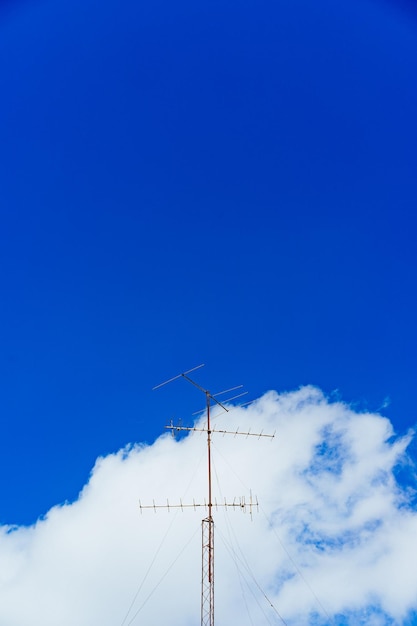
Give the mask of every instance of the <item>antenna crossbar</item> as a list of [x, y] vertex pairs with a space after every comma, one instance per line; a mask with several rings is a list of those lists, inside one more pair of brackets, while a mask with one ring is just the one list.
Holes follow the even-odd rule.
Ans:
[[197, 386], [195, 382], [190, 379], [188, 379], [186, 375], [198, 369], [202, 368], [205, 364], [201, 364], [187, 371], [169, 379], [153, 387], [152, 390], [155, 390], [173, 381], [182, 377], [186, 378], [192, 382]]
[[259, 438], [264, 437], [272, 439], [275, 437], [275, 433], [273, 434], [266, 434], [261, 431], [260, 433], [257, 433], [249, 431], [241, 431], [238, 429], [235, 431], [231, 431], [213, 428], [209, 432], [207, 428], [190, 427], [186, 427], [172, 424], [165, 426], [166, 429], [171, 431], [174, 434], [179, 431], [198, 432], [206, 432], [224, 434], [222, 435], [228, 434], [236, 436], [237, 435], [242, 435], [247, 437], [252, 436]]
[[[239, 509], [243, 512], [249, 511], [251, 515], [255, 507], [258, 511], [258, 502], [257, 498], [253, 499], [251, 494], [250, 500], [246, 501], [245, 497], [240, 497], [237, 502], [235, 498], [233, 502], [227, 502], [225, 498], [224, 502], [219, 502], [215, 499], [212, 503], [212, 507], [216, 509], [223, 508]], [[175, 504], [170, 504], [168, 500], [166, 504], [157, 504], [154, 502], [150, 505], [143, 505], [139, 499], [139, 508], [141, 512], [146, 509], [150, 509], [156, 511], [158, 509], [166, 509], [168, 512], [172, 509], [182, 509], [191, 508], [195, 510], [201, 508], [208, 509], [208, 503], [204, 501], [203, 503], [193, 501], [192, 503], [183, 503], [180, 499], [180, 502]]]
[[228, 393], [235, 390], [243, 388], [243, 385], [238, 385], [233, 387], [211, 395], [215, 396], [222, 395], [226, 393]]

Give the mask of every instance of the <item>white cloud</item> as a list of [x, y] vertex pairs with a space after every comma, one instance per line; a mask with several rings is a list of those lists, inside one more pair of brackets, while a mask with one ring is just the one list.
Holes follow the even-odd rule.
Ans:
[[[408, 501], [409, 491], [395, 482], [394, 468], [406, 460], [406, 449], [412, 435], [395, 439], [390, 421], [376, 414], [360, 414], [340, 402], [329, 402], [317, 388], [307, 387], [288, 394], [269, 393], [245, 409], [236, 409], [217, 419], [217, 428], [275, 432], [275, 440], [213, 435], [214, 489], [218, 502], [242, 495], [248, 499], [251, 487], [262, 508], [252, 518], [237, 511], [215, 512], [216, 624], [278, 624], [282, 622], [257, 588], [259, 584], [287, 624], [404, 624], [409, 612], [417, 609], [417, 514]], [[199, 624], [201, 559], [200, 519], [203, 511], [139, 511], [138, 503], [192, 502], [205, 500], [206, 449], [204, 436], [196, 433], [177, 441], [165, 434], [150, 446], [134, 446], [97, 460], [89, 481], [75, 503], [54, 507], [34, 527], [0, 528], [0, 626], [125, 626], [132, 624], [183, 626]], [[124, 620], [136, 593], [132, 609]]]

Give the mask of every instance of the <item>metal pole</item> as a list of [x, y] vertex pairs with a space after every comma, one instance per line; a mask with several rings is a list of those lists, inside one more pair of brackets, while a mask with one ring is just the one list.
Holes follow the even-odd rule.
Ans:
[[210, 412], [210, 394], [206, 390], [207, 414], [207, 438], [208, 460], [208, 517], [202, 520], [202, 583], [201, 606], [201, 626], [214, 626], [214, 524], [212, 516], [212, 490], [211, 467], [211, 435]]
[[210, 520], [212, 517], [212, 491], [211, 468], [211, 435], [210, 412], [210, 396], [208, 392], [206, 393], [207, 409], [207, 436], [208, 458], [208, 516]]

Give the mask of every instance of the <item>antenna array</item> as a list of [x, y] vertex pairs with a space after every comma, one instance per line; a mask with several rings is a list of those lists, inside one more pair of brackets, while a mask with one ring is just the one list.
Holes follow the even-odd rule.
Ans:
[[172, 508], [180, 509], [189, 508], [204, 508], [208, 514], [202, 521], [202, 576], [201, 599], [201, 626], [214, 626], [214, 524], [212, 512], [220, 507], [236, 509], [243, 511], [249, 510], [251, 515], [254, 508], [258, 509], [258, 502], [253, 500], [251, 494], [248, 503], [244, 497], [229, 503], [225, 500], [219, 504], [212, 496], [212, 472], [211, 449], [211, 438], [213, 433], [226, 434], [260, 438], [265, 437], [273, 439], [275, 434], [254, 433], [248, 432], [221, 430], [211, 427], [211, 419], [217, 418], [220, 413], [212, 416], [210, 411], [212, 403], [225, 412], [230, 412], [225, 404], [244, 395], [248, 392], [239, 393], [221, 402], [216, 397], [241, 389], [244, 385], [239, 385], [211, 395], [211, 393], [189, 377], [189, 374], [203, 367], [204, 363], [162, 382], [152, 389], [156, 390], [178, 379], [183, 378], [206, 395], [206, 407], [194, 414], [206, 412], [206, 423], [204, 427], [186, 427], [179, 425], [174, 425], [172, 421], [165, 429], [171, 430], [174, 437], [176, 432], [184, 431], [193, 432], [207, 432], [207, 456], [208, 498], [202, 503], [190, 503], [169, 504], [159, 505], [154, 503], [150, 505], [143, 505], [139, 502], [141, 512], [145, 509], [153, 509], [156, 514], [157, 509], [164, 508], [168, 511]]

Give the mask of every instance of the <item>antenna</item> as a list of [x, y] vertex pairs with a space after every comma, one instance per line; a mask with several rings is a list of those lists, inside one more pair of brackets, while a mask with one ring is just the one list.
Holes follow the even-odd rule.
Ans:
[[[182, 377], [206, 395], [206, 408], [196, 413], [202, 413], [206, 410], [206, 424], [202, 427], [186, 427], [179, 425], [174, 425], [172, 421], [166, 428], [172, 432], [189, 431], [207, 432], [207, 455], [208, 499], [204, 503], [180, 504], [170, 505], [168, 501], [166, 505], [143, 505], [139, 502], [141, 512], [145, 509], [153, 509], [155, 513], [157, 509], [162, 508], [168, 509], [173, 508], [191, 508], [204, 507], [208, 514], [202, 521], [202, 576], [201, 599], [201, 626], [214, 626], [214, 523], [212, 514], [213, 508], [224, 507], [238, 508], [244, 511], [248, 508], [251, 514], [254, 506], [258, 506], [257, 500], [253, 500], [251, 494], [249, 504], [241, 497], [238, 502], [229, 503], [225, 502], [218, 504], [212, 497], [212, 473], [211, 450], [211, 438], [214, 433], [237, 435], [261, 437], [274, 438], [275, 434], [270, 434], [246, 432], [223, 430], [212, 428], [211, 423], [212, 417], [210, 411], [212, 403], [225, 412], [230, 412], [225, 405], [230, 401], [246, 394], [247, 392], [240, 393], [222, 402], [218, 401], [217, 397], [240, 389], [244, 386], [240, 385], [212, 394], [187, 375], [205, 366], [202, 364], [177, 375], [155, 386], [153, 391]], [[216, 417], [221, 413], [217, 413], [214, 417]]]

